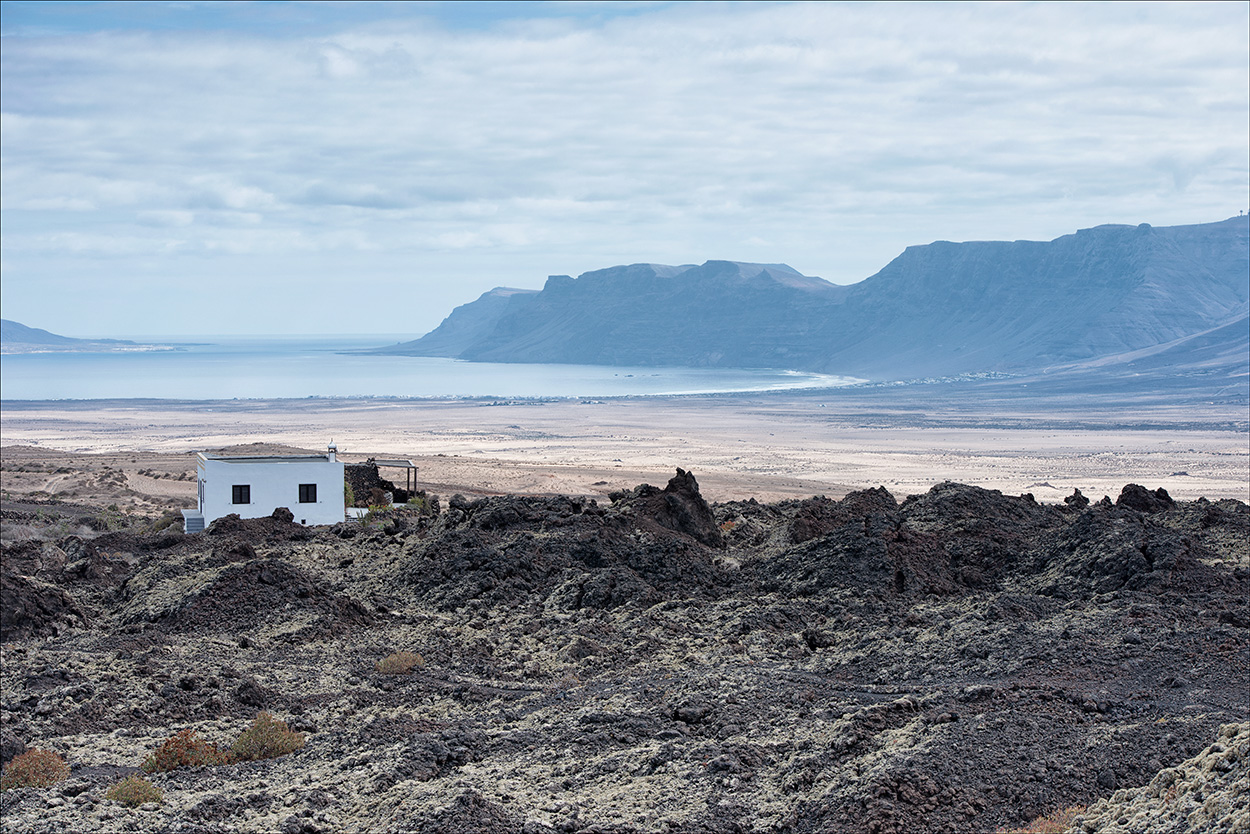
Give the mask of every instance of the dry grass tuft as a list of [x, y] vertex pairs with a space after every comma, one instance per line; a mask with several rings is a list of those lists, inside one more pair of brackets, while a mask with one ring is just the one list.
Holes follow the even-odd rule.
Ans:
[[376, 669], [380, 674], [389, 675], [410, 675], [414, 669], [423, 666], [424, 662], [423, 657], [419, 654], [406, 651], [400, 651], [391, 654], [376, 664]]
[[234, 762], [253, 761], [278, 757], [292, 752], [304, 746], [304, 734], [291, 731], [286, 723], [265, 712], [261, 712], [250, 727], [239, 737], [229, 751], [229, 761]]
[[159, 804], [163, 803], [163, 791], [158, 787], [142, 777], [137, 775], [133, 775], [111, 787], [106, 791], [105, 798], [133, 808], [149, 802]]
[[1073, 806], [1037, 818], [1023, 828], [1000, 831], [999, 834], [1063, 834], [1071, 828], [1075, 820], [1086, 812], [1086, 806]]

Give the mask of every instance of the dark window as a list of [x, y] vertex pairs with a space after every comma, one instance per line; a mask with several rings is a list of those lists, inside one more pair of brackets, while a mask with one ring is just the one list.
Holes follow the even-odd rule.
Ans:
[[250, 504], [250, 485], [232, 485], [232, 504]]
[[317, 499], [317, 484], [299, 484], [299, 503], [316, 503]]

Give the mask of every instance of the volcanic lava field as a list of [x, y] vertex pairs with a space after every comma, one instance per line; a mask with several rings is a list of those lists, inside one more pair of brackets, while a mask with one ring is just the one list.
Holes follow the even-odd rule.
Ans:
[[[1161, 490], [1128, 484], [1115, 501], [1074, 495], [1061, 505], [950, 482], [901, 500], [881, 487], [832, 499], [706, 503], [692, 474], [680, 470], [666, 486], [620, 490], [601, 502], [579, 497], [425, 497], [424, 506], [377, 512], [364, 522], [306, 529], [285, 518], [222, 518], [202, 534], [83, 522], [77, 535], [6, 539], [3, 551], [3, 759], [29, 748], [55, 750], [71, 767], [70, 779], [49, 788], [15, 788], [2, 793], [5, 832], [84, 831], [888, 832], [990, 831], [1020, 827], [1042, 815], [1090, 805], [1081, 830], [1117, 830], [1151, 782], [1173, 773], [1151, 810], [1165, 830], [1245, 830], [1246, 738], [1250, 673], [1250, 507], [1236, 500], [1177, 502]], [[103, 794], [180, 729], [225, 746], [263, 710], [304, 735], [304, 747], [277, 759], [152, 773], [164, 802], [128, 809]], [[408, 674], [384, 674], [378, 662], [401, 650], [420, 656]], [[6, 506], [6, 523], [36, 522], [37, 501]], [[1224, 765], [1175, 769], [1205, 756]]]

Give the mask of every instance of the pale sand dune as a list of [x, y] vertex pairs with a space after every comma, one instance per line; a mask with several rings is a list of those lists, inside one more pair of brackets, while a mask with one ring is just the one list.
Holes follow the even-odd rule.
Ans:
[[851, 490], [883, 485], [900, 498], [949, 479], [1011, 493], [1031, 492], [1041, 501], [1057, 502], [1077, 488], [1095, 500], [1106, 494], [1114, 498], [1126, 482], [1166, 488], [1175, 498], [1250, 499], [1248, 435], [1235, 424], [1236, 408], [1197, 415], [1192, 407], [1137, 410], [1128, 424], [1113, 409], [1097, 413], [1082, 405], [1064, 414], [1046, 405], [981, 417], [965, 403], [926, 403], [923, 414], [908, 401], [781, 394], [767, 395], [505, 403], [474, 401], [321, 400], [212, 402], [128, 401], [6, 403], [0, 421], [5, 444], [88, 452], [142, 451], [172, 453], [262, 441], [320, 450], [332, 438], [350, 461], [368, 455], [412, 457], [421, 466], [421, 483], [436, 492], [606, 495], [609, 491], [645, 482], [664, 484], [677, 466], [695, 471], [708, 498], [772, 500], [818, 494], [837, 496]]

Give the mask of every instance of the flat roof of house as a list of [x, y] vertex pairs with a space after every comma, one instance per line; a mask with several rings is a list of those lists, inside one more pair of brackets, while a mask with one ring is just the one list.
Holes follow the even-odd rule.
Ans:
[[307, 462], [331, 462], [328, 454], [306, 455], [285, 455], [235, 456], [226, 456], [201, 453], [196, 454], [201, 459], [207, 461], [217, 461], [233, 463], [284, 463]]

